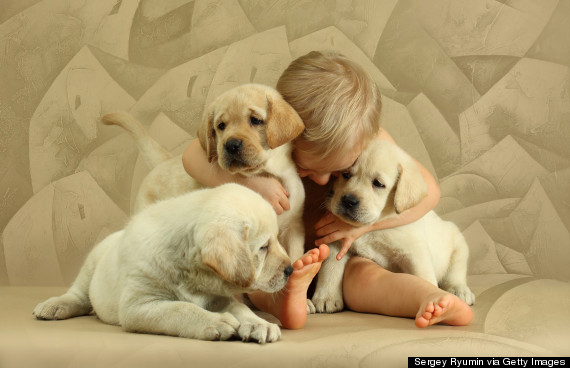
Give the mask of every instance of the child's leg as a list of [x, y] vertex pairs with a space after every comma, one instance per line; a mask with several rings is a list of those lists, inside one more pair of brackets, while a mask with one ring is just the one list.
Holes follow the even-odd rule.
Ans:
[[297, 329], [304, 326], [307, 316], [307, 291], [311, 282], [319, 270], [323, 261], [328, 257], [329, 249], [327, 245], [321, 245], [318, 249], [316, 248], [308, 252], [293, 264], [294, 271], [290, 276], [288, 281], [284, 289], [274, 294], [269, 294], [260, 292], [249, 294], [249, 298], [254, 305], [261, 310], [272, 314], [280, 320], [282, 327], [290, 329]]
[[352, 257], [346, 265], [343, 282], [343, 293], [345, 304], [348, 308], [355, 311], [393, 316], [415, 318], [416, 327], [426, 327], [439, 322], [451, 325], [468, 325], [474, 317], [471, 308], [459, 298], [438, 288], [432, 284], [416, 276], [402, 273], [393, 273], [384, 269], [372, 261], [361, 257]]

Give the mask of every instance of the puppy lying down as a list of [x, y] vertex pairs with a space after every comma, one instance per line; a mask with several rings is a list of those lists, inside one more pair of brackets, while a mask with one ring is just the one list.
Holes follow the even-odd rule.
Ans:
[[[372, 260], [390, 271], [400, 271], [418, 276], [447, 291], [456, 295], [470, 305], [474, 303], [475, 297], [466, 283], [468, 247], [460, 231], [452, 222], [443, 221], [435, 212], [431, 211], [422, 218], [410, 224], [390, 229], [369, 232], [354, 241], [346, 257], [339, 262], [332, 255], [325, 261], [319, 273], [316, 290], [312, 300], [317, 312], [337, 312], [343, 309], [342, 281], [344, 266], [351, 255], [358, 255]], [[369, 225], [398, 214], [417, 205], [427, 194], [427, 187], [417, 166], [408, 154], [395, 145], [387, 141], [373, 140], [351, 168], [336, 179], [331, 193], [327, 201], [327, 209], [346, 222], [355, 226]], [[330, 255], [336, 254], [340, 248], [339, 243], [332, 243]]]
[[203, 189], [153, 204], [134, 217], [125, 229], [109, 235], [92, 250], [73, 285], [65, 294], [51, 298], [37, 305], [33, 312], [37, 319], [50, 320], [65, 319], [88, 314], [93, 310], [100, 319], [108, 324], [119, 325], [130, 332], [161, 334], [207, 340], [225, 340], [237, 335], [245, 341], [252, 340], [260, 343], [273, 342], [280, 338], [280, 327], [257, 316], [245, 305], [237, 300], [233, 295], [255, 291], [275, 292], [283, 288], [293, 270], [290, 260], [277, 239], [278, 231], [276, 215], [271, 206], [258, 194], [238, 184], [226, 184], [213, 189]]

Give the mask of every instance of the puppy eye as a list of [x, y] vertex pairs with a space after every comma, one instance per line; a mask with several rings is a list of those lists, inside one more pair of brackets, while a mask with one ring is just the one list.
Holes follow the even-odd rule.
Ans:
[[264, 123], [263, 120], [257, 119], [256, 117], [252, 116], [250, 118], [250, 124], [254, 126], [262, 125]]
[[268, 251], [269, 247], [269, 243], [267, 243], [267, 244], [261, 247], [260, 250], [261, 251]]
[[373, 185], [378, 188], [384, 188], [385, 186], [384, 184], [379, 181], [380, 180], [375, 179], [373, 182]]
[[342, 174], [343, 178], [347, 179], [347, 180], [351, 178], [352, 174], [351, 176], [350, 172], [343, 172]]
[[218, 127], [219, 130], [223, 131], [225, 129], [226, 125], [224, 122], [220, 122], [217, 127]]

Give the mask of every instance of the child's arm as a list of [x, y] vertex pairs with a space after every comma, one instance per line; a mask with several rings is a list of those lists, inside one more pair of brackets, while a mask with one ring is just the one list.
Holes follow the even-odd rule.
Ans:
[[[414, 159], [420, 170], [428, 188], [428, 194], [418, 205], [403, 212], [395, 217], [380, 221], [369, 226], [355, 227], [344, 222], [329, 212], [315, 224], [316, 235], [322, 237], [315, 241], [315, 245], [326, 244], [342, 239], [342, 247], [336, 257], [339, 261], [344, 256], [354, 241], [362, 235], [368, 232], [401, 226], [414, 222], [421, 218], [431, 210], [435, 208], [439, 201], [441, 195], [439, 186], [429, 171]], [[386, 140], [395, 143], [392, 137], [382, 128], [381, 132], [377, 138]]]
[[265, 177], [248, 177], [238, 174], [232, 174], [220, 168], [218, 164], [209, 162], [206, 153], [200, 144], [198, 139], [194, 139], [189, 145], [182, 155], [182, 163], [187, 173], [201, 184], [209, 187], [213, 187], [232, 182], [243, 185], [257, 192], [269, 202], [273, 207], [277, 214], [281, 214], [290, 207], [288, 198], [289, 194], [277, 179]]

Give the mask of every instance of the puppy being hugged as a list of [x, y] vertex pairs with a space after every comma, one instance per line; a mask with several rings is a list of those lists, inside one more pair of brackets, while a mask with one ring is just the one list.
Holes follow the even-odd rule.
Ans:
[[[471, 306], [476, 298], [467, 285], [466, 278], [469, 249], [460, 231], [452, 222], [443, 221], [435, 212], [431, 211], [422, 218], [415, 222], [399, 227], [369, 232], [354, 241], [346, 257], [339, 261], [330, 256], [325, 261], [319, 273], [316, 290], [312, 300], [317, 312], [337, 312], [343, 309], [342, 282], [345, 264], [350, 255], [358, 255], [372, 260], [389, 271], [404, 272], [418, 276], [437, 286], [457, 296]], [[427, 187], [416, 164], [409, 155], [392, 143], [381, 140], [373, 140], [351, 168], [336, 179], [326, 204], [329, 211], [346, 222], [355, 226], [369, 225], [398, 214], [417, 205], [427, 195]], [[340, 247], [339, 243], [332, 243], [330, 255], [336, 254]]]
[[[280, 232], [279, 239], [292, 259], [297, 259], [304, 254], [304, 230], [302, 220], [303, 205], [305, 196], [303, 185], [293, 162], [291, 141], [303, 131], [305, 127], [301, 119], [295, 111], [275, 89], [259, 84], [245, 84], [224, 92], [205, 108], [201, 124], [197, 131], [197, 136], [211, 163], [216, 163], [224, 171], [250, 178], [254, 176], [267, 176], [276, 178], [289, 193], [290, 210], [284, 212], [278, 217]], [[140, 153], [152, 170], [142, 182], [134, 206], [135, 213], [158, 200], [169, 198], [204, 187], [203, 185], [188, 175], [183, 166], [181, 156], [173, 157], [154, 140], [137, 120], [125, 113], [114, 113], [103, 116], [102, 120], [104, 124], [120, 126], [132, 135], [139, 148]]]
[[225, 340], [237, 335], [245, 341], [252, 340], [261, 343], [278, 341], [281, 334], [279, 327], [255, 315], [247, 306], [236, 299], [233, 295], [255, 291], [276, 292], [283, 288], [293, 270], [290, 260], [277, 238], [278, 230], [276, 215], [272, 208], [260, 195], [245, 187], [235, 184], [226, 184], [213, 189], [203, 189], [151, 205], [133, 218], [125, 229], [109, 235], [91, 251], [74, 283], [66, 293], [39, 304], [32, 312], [37, 319], [50, 320], [65, 319], [88, 314], [93, 310], [100, 319], [108, 324], [121, 325], [128, 332], [160, 334], [207, 340]]

